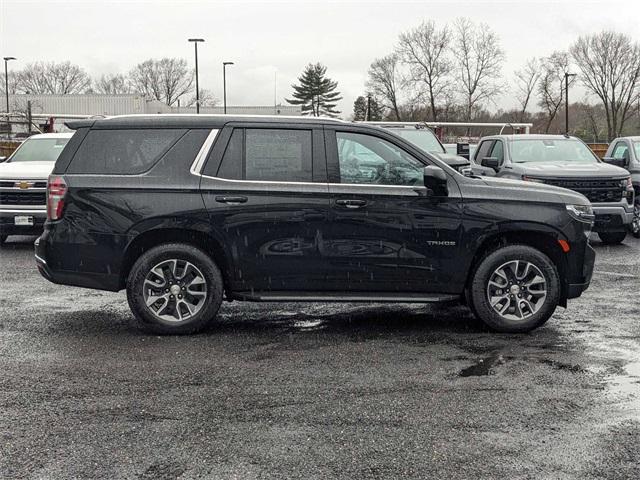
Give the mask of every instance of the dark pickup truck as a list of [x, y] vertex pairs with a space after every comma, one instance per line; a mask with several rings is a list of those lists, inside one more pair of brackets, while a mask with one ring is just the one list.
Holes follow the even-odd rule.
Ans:
[[584, 195], [591, 203], [595, 216], [594, 230], [605, 244], [620, 244], [625, 238], [627, 229], [633, 218], [634, 193], [630, 173], [622, 168], [603, 162], [578, 138], [561, 135], [496, 135], [482, 138], [474, 154], [472, 170], [476, 174], [501, 177], [545, 184], [566, 188]]

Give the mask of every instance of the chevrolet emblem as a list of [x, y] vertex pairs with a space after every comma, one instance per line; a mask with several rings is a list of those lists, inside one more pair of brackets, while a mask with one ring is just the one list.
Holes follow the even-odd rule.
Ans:
[[14, 186], [20, 189], [28, 189], [33, 186], [33, 182], [21, 181], [20, 182], [16, 182]]

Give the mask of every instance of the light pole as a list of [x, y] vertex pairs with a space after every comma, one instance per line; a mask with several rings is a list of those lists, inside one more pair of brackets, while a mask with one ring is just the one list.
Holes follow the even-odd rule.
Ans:
[[191, 38], [187, 40], [194, 43], [195, 51], [195, 68], [196, 90], [196, 113], [199, 114], [200, 112], [199, 83], [198, 70], [198, 51], [197, 44], [200, 42], [204, 42], [204, 39], [195, 38]]
[[578, 74], [571, 74], [566, 71], [564, 75], [565, 85], [565, 134], [569, 134], [569, 96], [568, 98], [569, 85], [568, 81], [569, 77], [574, 77]]
[[5, 84], [6, 104], [6, 108], [7, 138], [11, 137], [10, 136], [10, 132], [11, 128], [10, 128], [9, 105], [9, 100], [8, 77], [8, 62], [12, 60], [18, 60], [14, 57], [3, 57], [5, 69]]
[[234, 62], [223, 62], [223, 96], [224, 114], [227, 114], [226, 91], [226, 66], [229, 65], [234, 65]]

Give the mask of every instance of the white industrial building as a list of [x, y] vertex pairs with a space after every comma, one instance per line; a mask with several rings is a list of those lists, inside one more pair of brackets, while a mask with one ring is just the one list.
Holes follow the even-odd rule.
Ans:
[[[157, 100], [146, 100], [141, 94], [122, 94], [116, 95], [86, 94], [49, 95], [16, 94], [9, 96], [10, 112], [16, 115], [11, 117], [15, 126], [11, 129], [15, 133], [24, 129], [18, 124], [20, 116], [26, 116], [29, 102], [34, 124], [42, 124], [53, 118], [55, 131], [65, 130], [64, 122], [70, 119], [85, 116], [103, 115], [107, 116], [133, 114], [181, 114], [196, 113], [195, 107], [171, 107]], [[237, 106], [227, 105], [227, 114], [258, 115], [282, 115], [293, 116], [302, 115], [300, 106], [283, 105], [261, 106]], [[204, 114], [224, 114], [223, 105], [215, 107], [201, 107], [200, 112]]]

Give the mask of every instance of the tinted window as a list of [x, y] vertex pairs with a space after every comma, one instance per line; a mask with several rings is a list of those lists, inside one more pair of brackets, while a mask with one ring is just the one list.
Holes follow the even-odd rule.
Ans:
[[497, 158], [501, 165], [504, 159], [504, 146], [503, 142], [498, 140], [499, 141], [496, 141], [491, 152], [491, 157]]
[[12, 163], [17, 162], [33, 161], [55, 162], [70, 138], [33, 138], [25, 141], [15, 152], [8, 161]]
[[424, 165], [418, 160], [386, 140], [370, 135], [337, 132], [336, 135], [341, 183], [360, 184], [405, 185], [422, 185]]
[[70, 173], [106, 174], [138, 174], [149, 170], [186, 131], [175, 129], [120, 129], [118, 130], [91, 130], [86, 137], [73, 159], [68, 171]]
[[617, 159], [625, 159], [629, 158], [628, 148], [626, 144], [623, 142], [618, 142], [615, 147], [613, 154], [613, 157]]
[[475, 158], [476, 163], [481, 164], [482, 159], [488, 157], [489, 157], [489, 153], [490, 149], [493, 144], [493, 140], [486, 140], [481, 143], [476, 153]]
[[277, 181], [294, 181], [312, 182], [312, 134], [310, 130], [251, 129], [245, 129], [245, 179], [250, 180]]
[[243, 135], [243, 129], [235, 129], [230, 139], [222, 159], [222, 161], [218, 171], [217, 176], [221, 178], [234, 179], [242, 179], [243, 165], [242, 161]]

